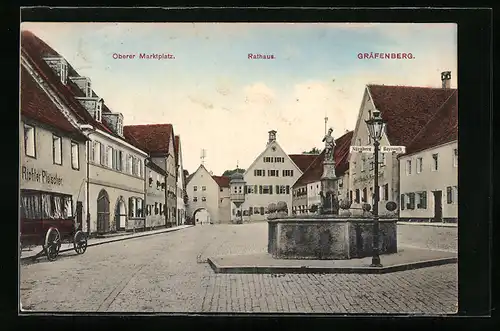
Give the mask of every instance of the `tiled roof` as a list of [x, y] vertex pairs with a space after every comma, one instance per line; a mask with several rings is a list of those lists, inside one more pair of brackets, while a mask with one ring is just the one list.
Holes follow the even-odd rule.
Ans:
[[53, 103], [24, 66], [21, 66], [21, 114], [26, 117], [36, 121], [50, 126], [66, 133], [75, 134], [77, 138], [86, 139], [84, 135], [73, 125], [69, 121], [57, 107]]
[[220, 187], [229, 187], [230, 182], [230, 178], [226, 176], [212, 176], [212, 177], [216, 182], [219, 186]]
[[458, 140], [458, 94], [456, 90], [438, 110], [435, 114], [414, 138], [407, 148], [406, 151], [407, 154], [418, 152], [430, 148], [453, 141]]
[[[75, 97], [83, 96], [83, 93], [69, 78], [66, 85], [62, 84], [60, 78], [43, 59], [45, 57], [60, 57], [62, 56], [31, 32], [26, 30], [21, 32], [21, 53], [34, 68], [37, 72], [59, 97], [73, 112], [80, 121], [92, 125], [97, 128], [120, 139], [124, 139], [113, 133], [104, 123], [97, 122], [80, 103]], [[68, 62], [68, 77], [80, 76]]]
[[392, 145], [409, 147], [414, 138], [430, 120], [446, 101], [457, 89], [430, 88], [424, 87], [394, 86], [376, 85], [368, 85], [369, 92], [372, 97], [375, 106], [381, 113], [382, 118], [387, 121], [387, 135], [391, 144]]
[[175, 136], [174, 144], [175, 156], [176, 166], [180, 165], [179, 164], [179, 152], [180, 140], [180, 136], [178, 135]]
[[304, 172], [314, 160], [318, 155], [312, 154], [291, 154], [289, 155], [288, 155], [301, 171]]
[[[353, 135], [353, 131], [349, 131], [342, 136], [336, 139], [336, 146], [334, 151], [335, 167], [336, 176], [340, 177], [348, 170], [349, 164], [348, 160], [351, 140]], [[315, 159], [305, 171], [302, 175], [293, 186], [294, 188], [305, 185], [312, 182], [319, 181], [323, 173], [323, 165], [322, 163], [324, 159], [324, 149], [320, 155], [315, 155]]]
[[135, 140], [136, 147], [152, 153], [167, 153], [171, 137], [173, 134], [173, 128], [171, 124], [145, 124], [143, 125], [136, 125], [124, 126], [123, 129], [124, 135], [126, 139], [131, 141]]

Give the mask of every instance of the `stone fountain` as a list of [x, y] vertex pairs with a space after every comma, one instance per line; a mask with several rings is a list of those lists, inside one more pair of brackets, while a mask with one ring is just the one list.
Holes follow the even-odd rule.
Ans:
[[[335, 162], [334, 158], [335, 140], [331, 135], [334, 130], [330, 129], [323, 139], [325, 143], [325, 157], [323, 163], [323, 173], [321, 179], [321, 203], [316, 214], [287, 216], [286, 212], [287, 208], [281, 204], [276, 205], [272, 204], [268, 207], [269, 212], [268, 221], [268, 252], [276, 259], [298, 259], [341, 260], [371, 256], [373, 251], [373, 219], [370, 212], [371, 206], [367, 204], [363, 205], [361, 216], [352, 216], [356, 213], [351, 208], [351, 203], [348, 199], [339, 201], [338, 192], [338, 178], [335, 173]], [[393, 201], [386, 204], [387, 213], [379, 218], [379, 255], [397, 253], [397, 232], [396, 225], [397, 219], [395, 211], [397, 207]]]

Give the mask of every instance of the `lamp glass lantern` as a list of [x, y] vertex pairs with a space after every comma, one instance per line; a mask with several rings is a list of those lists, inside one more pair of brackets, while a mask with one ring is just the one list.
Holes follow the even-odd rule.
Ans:
[[381, 138], [385, 128], [386, 122], [382, 119], [380, 115], [380, 111], [376, 110], [373, 111], [373, 116], [369, 119], [365, 121], [367, 125], [369, 132], [370, 137], [375, 141], [380, 141]]

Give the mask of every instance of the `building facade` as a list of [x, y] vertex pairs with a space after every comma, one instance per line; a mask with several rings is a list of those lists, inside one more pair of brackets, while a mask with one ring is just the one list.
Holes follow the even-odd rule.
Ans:
[[124, 127], [124, 134], [127, 139], [143, 150], [148, 152], [151, 160], [165, 171], [167, 175], [165, 190], [165, 206], [166, 226], [171, 227], [177, 225], [177, 175], [176, 156], [174, 144], [174, 133], [172, 124], [146, 124], [142, 125], [129, 125]]
[[186, 188], [184, 170], [182, 156], [182, 149], [180, 136], [176, 134], [175, 139], [175, 143], [176, 167], [176, 188], [177, 210], [177, 225], [182, 225], [186, 223], [186, 209], [184, 196], [186, 195]]
[[220, 197], [219, 199], [220, 188], [218, 184], [213, 178], [211, 173], [206, 169], [204, 165], [200, 165], [196, 171], [189, 176], [186, 187], [187, 187], [187, 194], [190, 199], [187, 212], [189, 216], [194, 222], [195, 224], [199, 224], [200, 219], [206, 219], [206, 217], [200, 218], [198, 213], [202, 212], [202, 214], [206, 212], [211, 222], [216, 223], [221, 223], [221, 215], [219, 215]]
[[[267, 219], [268, 209], [269, 204], [283, 201], [287, 203], [288, 209], [288, 213], [291, 214], [292, 208], [292, 187], [300, 176], [302, 175], [303, 171], [281, 147], [276, 140], [276, 131], [270, 130], [267, 144], [264, 150], [247, 169], [244, 174], [245, 188], [245, 200], [239, 209], [235, 204], [231, 202], [231, 215], [233, 223], [238, 220], [238, 210], [242, 209], [244, 222], [263, 221]], [[298, 156], [297, 159], [304, 160], [312, 160], [314, 156], [307, 155], [305, 156]]]
[[85, 143], [87, 139], [76, 126], [65, 117], [43, 88], [30, 73], [23, 63], [21, 69], [21, 93], [19, 138], [20, 148], [20, 198], [21, 234], [25, 238], [42, 234], [37, 234], [39, 222], [34, 221], [45, 219], [74, 219], [76, 228], [82, 228], [84, 217], [83, 205], [85, 200], [84, 188], [86, 176], [85, 157]]
[[[386, 129], [381, 138], [380, 146], [403, 146], [408, 147], [416, 136], [431, 119], [454, 91], [448, 88], [436, 88], [401, 86], [368, 85], [365, 89], [356, 125], [351, 143], [352, 146], [372, 146], [365, 120], [371, 118], [373, 110], [379, 110], [383, 119], [387, 122]], [[349, 195], [354, 207], [360, 208], [363, 203], [373, 204], [374, 154], [358, 153], [351, 153], [349, 160]], [[379, 153], [379, 211], [381, 215], [387, 212], [385, 206], [388, 201], [400, 202], [400, 164], [397, 153]]]
[[213, 176], [212, 177], [219, 186], [218, 203], [218, 214], [219, 216], [217, 224], [224, 224], [231, 223], [231, 211], [230, 188], [230, 178], [225, 176]]
[[146, 161], [146, 192], [145, 209], [146, 229], [153, 229], [166, 226], [165, 207], [165, 197], [166, 181], [167, 175], [165, 171], [151, 160], [149, 157]]
[[400, 181], [400, 219], [405, 221], [444, 222], [458, 222], [458, 216], [458, 99], [456, 91], [416, 137], [407, 150], [407, 154], [400, 156], [399, 160], [401, 164]]
[[89, 78], [79, 75], [69, 63], [53, 49], [29, 31], [21, 31], [21, 61], [65, 117], [85, 134], [90, 139], [86, 144], [85, 151], [86, 159], [85, 166], [87, 178], [84, 187], [85, 200], [83, 207], [85, 218], [82, 228], [89, 233], [100, 233], [144, 227], [144, 218], [142, 209], [145, 193], [143, 176], [145, 152], [133, 147], [123, 136], [123, 116], [119, 113], [110, 110], [93, 90]]

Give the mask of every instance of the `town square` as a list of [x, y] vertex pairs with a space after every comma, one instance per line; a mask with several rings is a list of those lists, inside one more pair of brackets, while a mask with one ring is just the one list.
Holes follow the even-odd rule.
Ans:
[[23, 23], [21, 27], [20, 104], [20, 222], [19, 245], [20, 313], [40, 312], [275, 313], [454, 314], [458, 308], [458, 110], [456, 24], [378, 24], [336, 24], [94, 23]]

